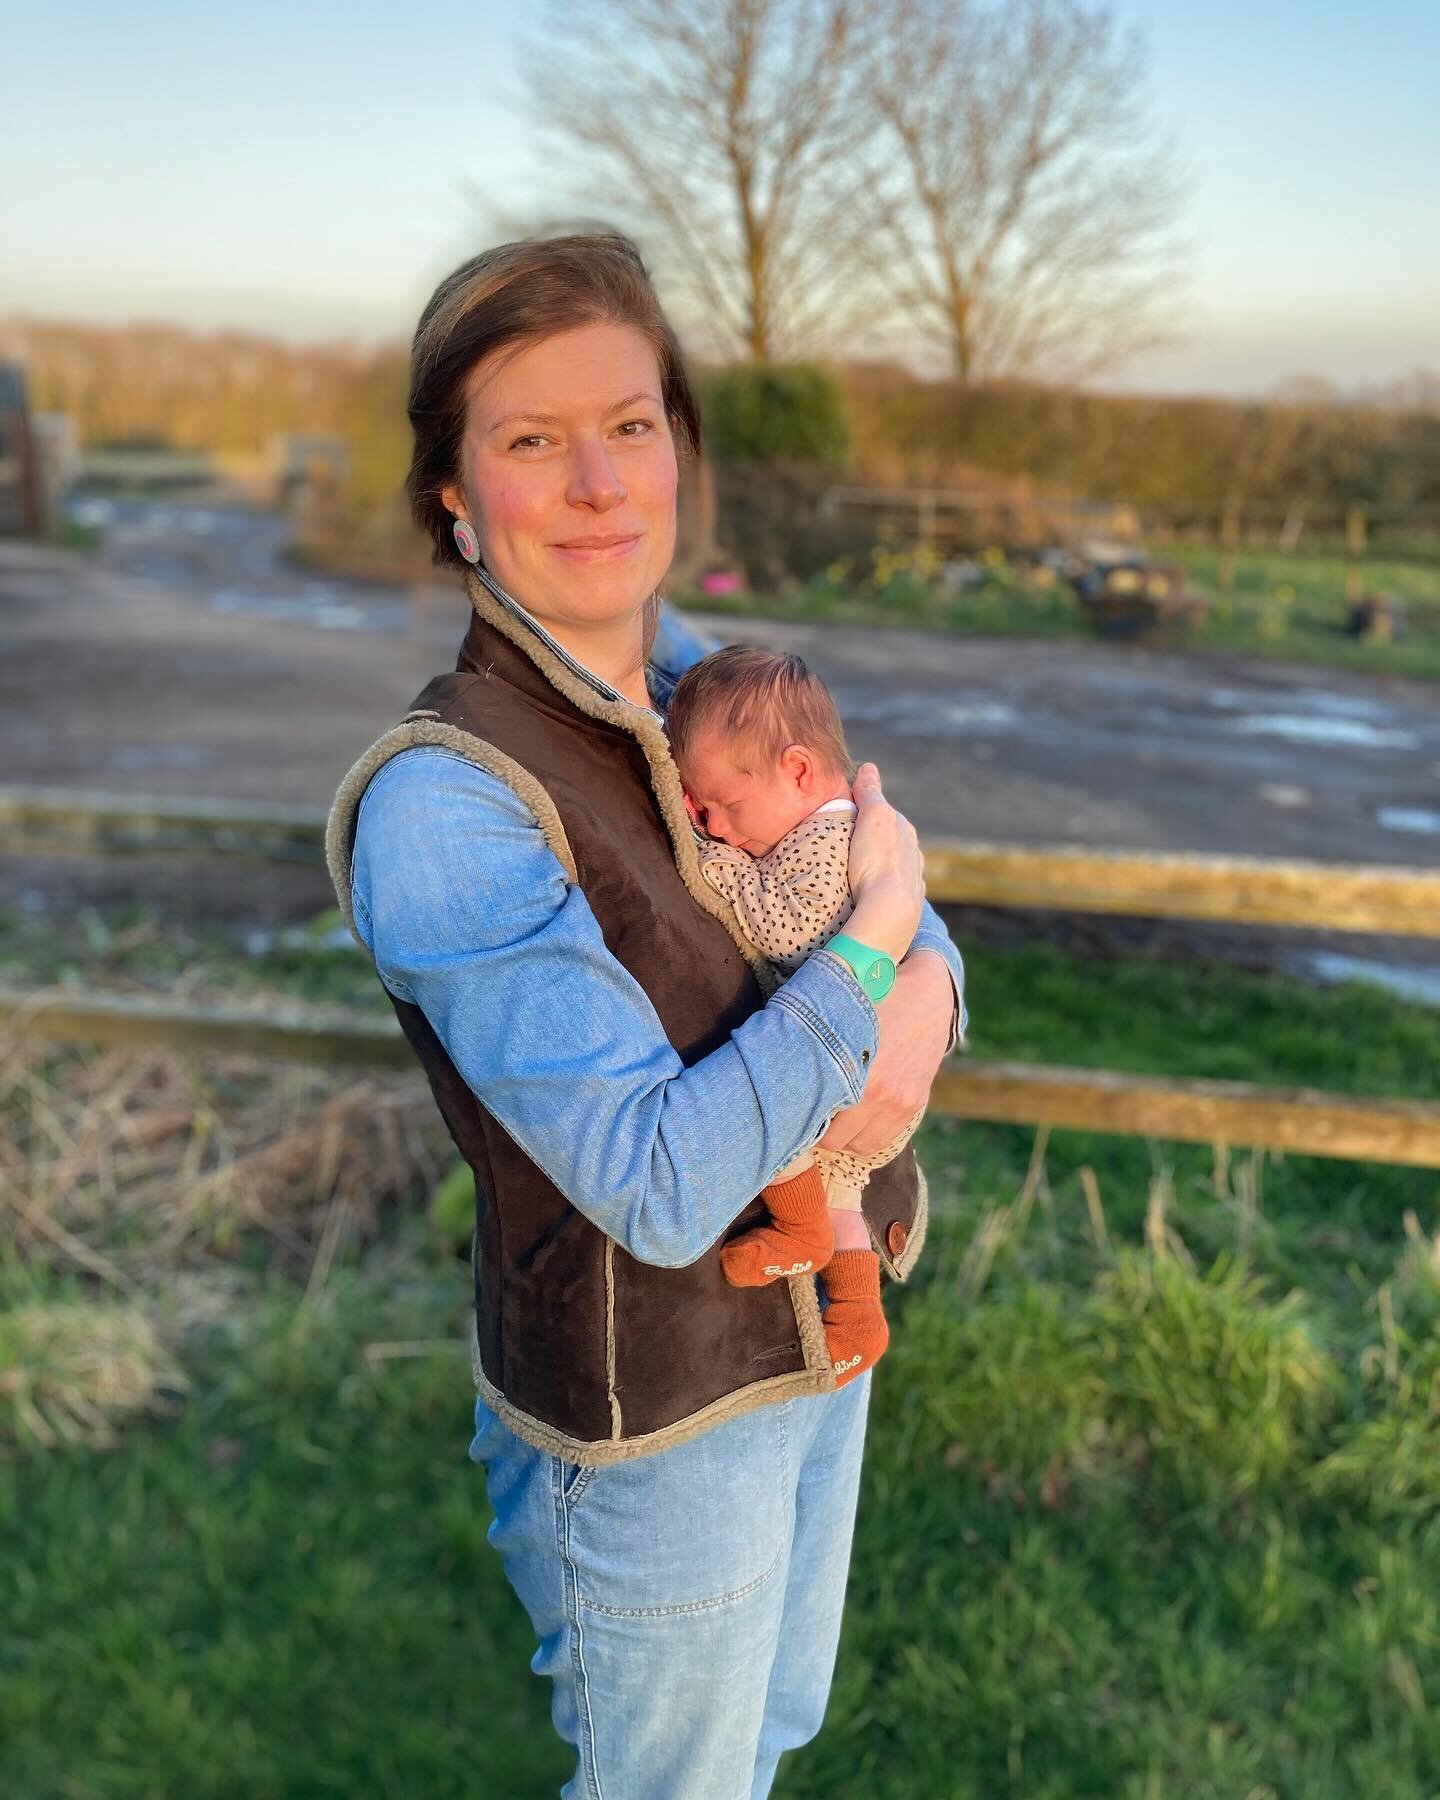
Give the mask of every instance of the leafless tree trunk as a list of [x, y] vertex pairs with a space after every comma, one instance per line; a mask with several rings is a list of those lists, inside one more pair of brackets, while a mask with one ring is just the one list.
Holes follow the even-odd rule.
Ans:
[[857, 101], [856, 80], [876, 14], [874, 0], [591, 0], [578, 23], [575, 9], [558, 9], [526, 55], [526, 80], [544, 122], [567, 157], [563, 165], [585, 212], [631, 230], [668, 286], [674, 310], [698, 345], [715, 355], [770, 361], [842, 348], [864, 309], [856, 250], [858, 151], [874, 120]]
[[871, 259], [883, 269], [910, 331], [944, 347], [954, 376], [963, 381], [1025, 374], [1078, 379], [1147, 344], [1162, 341], [1174, 246], [1165, 237], [1179, 196], [1167, 151], [1147, 132], [1142, 95], [1143, 57], [1135, 37], [1119, 38], [1109, 11], [1074, 0], [891, 0], [889, 31], [866, 84], [883, 126], [867, 215]]

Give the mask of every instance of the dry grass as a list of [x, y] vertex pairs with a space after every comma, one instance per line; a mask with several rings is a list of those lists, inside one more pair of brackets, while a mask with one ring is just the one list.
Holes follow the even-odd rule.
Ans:
[[168, 1398], [189, 1385], [153, 1323], [139, 1306], [127, 1303], [35, 1302], [0, 1314], [0, 1431], [48, 1449], [63, 1442], [107, 1449], [119, 1441], [115, 1426], [127, 1413], [162, 1410]]
[[230, 1314], [267, 1271], [279, 1271], [317, 1296], [339, 1256], [374, 1244], [397, 1207], [419, 1208], [453, 1157], [420, 1073], [355, 1078], [308, 1067], [157, 1051], [64, 1049], [14, 1038], [0, 1044], [0, 1191], [6, 1287], [0, 1311], [0, 1432], [46, 1445], [62, 1441], [112, 1442], [114, 1419], [184, 1386], [178, 1362], [186, 1332]]

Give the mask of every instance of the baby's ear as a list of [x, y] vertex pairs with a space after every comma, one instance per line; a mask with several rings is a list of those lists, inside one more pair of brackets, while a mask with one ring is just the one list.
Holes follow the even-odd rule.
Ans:
[[682, 790], [684, 804], [691, 821], [697, 828], [701, 826], [699, 811], [688, 790]]
[[798, 785], [814, 779], [816, 772], [816, 760], [808, 747], [792, 743], [782, 753], [778, 764], [783, 778]]

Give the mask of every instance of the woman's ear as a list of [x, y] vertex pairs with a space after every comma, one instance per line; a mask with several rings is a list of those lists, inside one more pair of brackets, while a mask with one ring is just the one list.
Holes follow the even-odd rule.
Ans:
[[454, 516], [463, 516], [464, 501], [458, 483], [446, 483], [440, 490], [440, 498], [444, 507]]

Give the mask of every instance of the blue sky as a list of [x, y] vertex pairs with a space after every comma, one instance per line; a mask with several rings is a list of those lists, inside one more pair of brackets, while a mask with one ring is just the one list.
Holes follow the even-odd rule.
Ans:
[[[538, 160], [514, 68], [515, 9], [495, 4], [276, 4], [60, 4], [13, 13], [5, 29], [6, 119], [0, 142], [0, 307], [103, 321], [139, 317], [258, 328], [296, 338], [403, 336], [437, 276], [491, 235], [476, 195], [542, 213], [555, 188]], [[1153, 112], [1174, 140], [1189, 183], [1183, 229], [1190, 244], [1181, 347], [1150, 353], [1106, 379], [1106, 386], [1262, 392], [1287, 375], [1314, 372], [1342, 384], [1385, 379], [1420, 364], [1440, 365], [1440, 4], [1384, 0], [1365, 6], [1322, 0], [1117, 0], [1117, 15], [1142, 27], [1149, 45]]]

